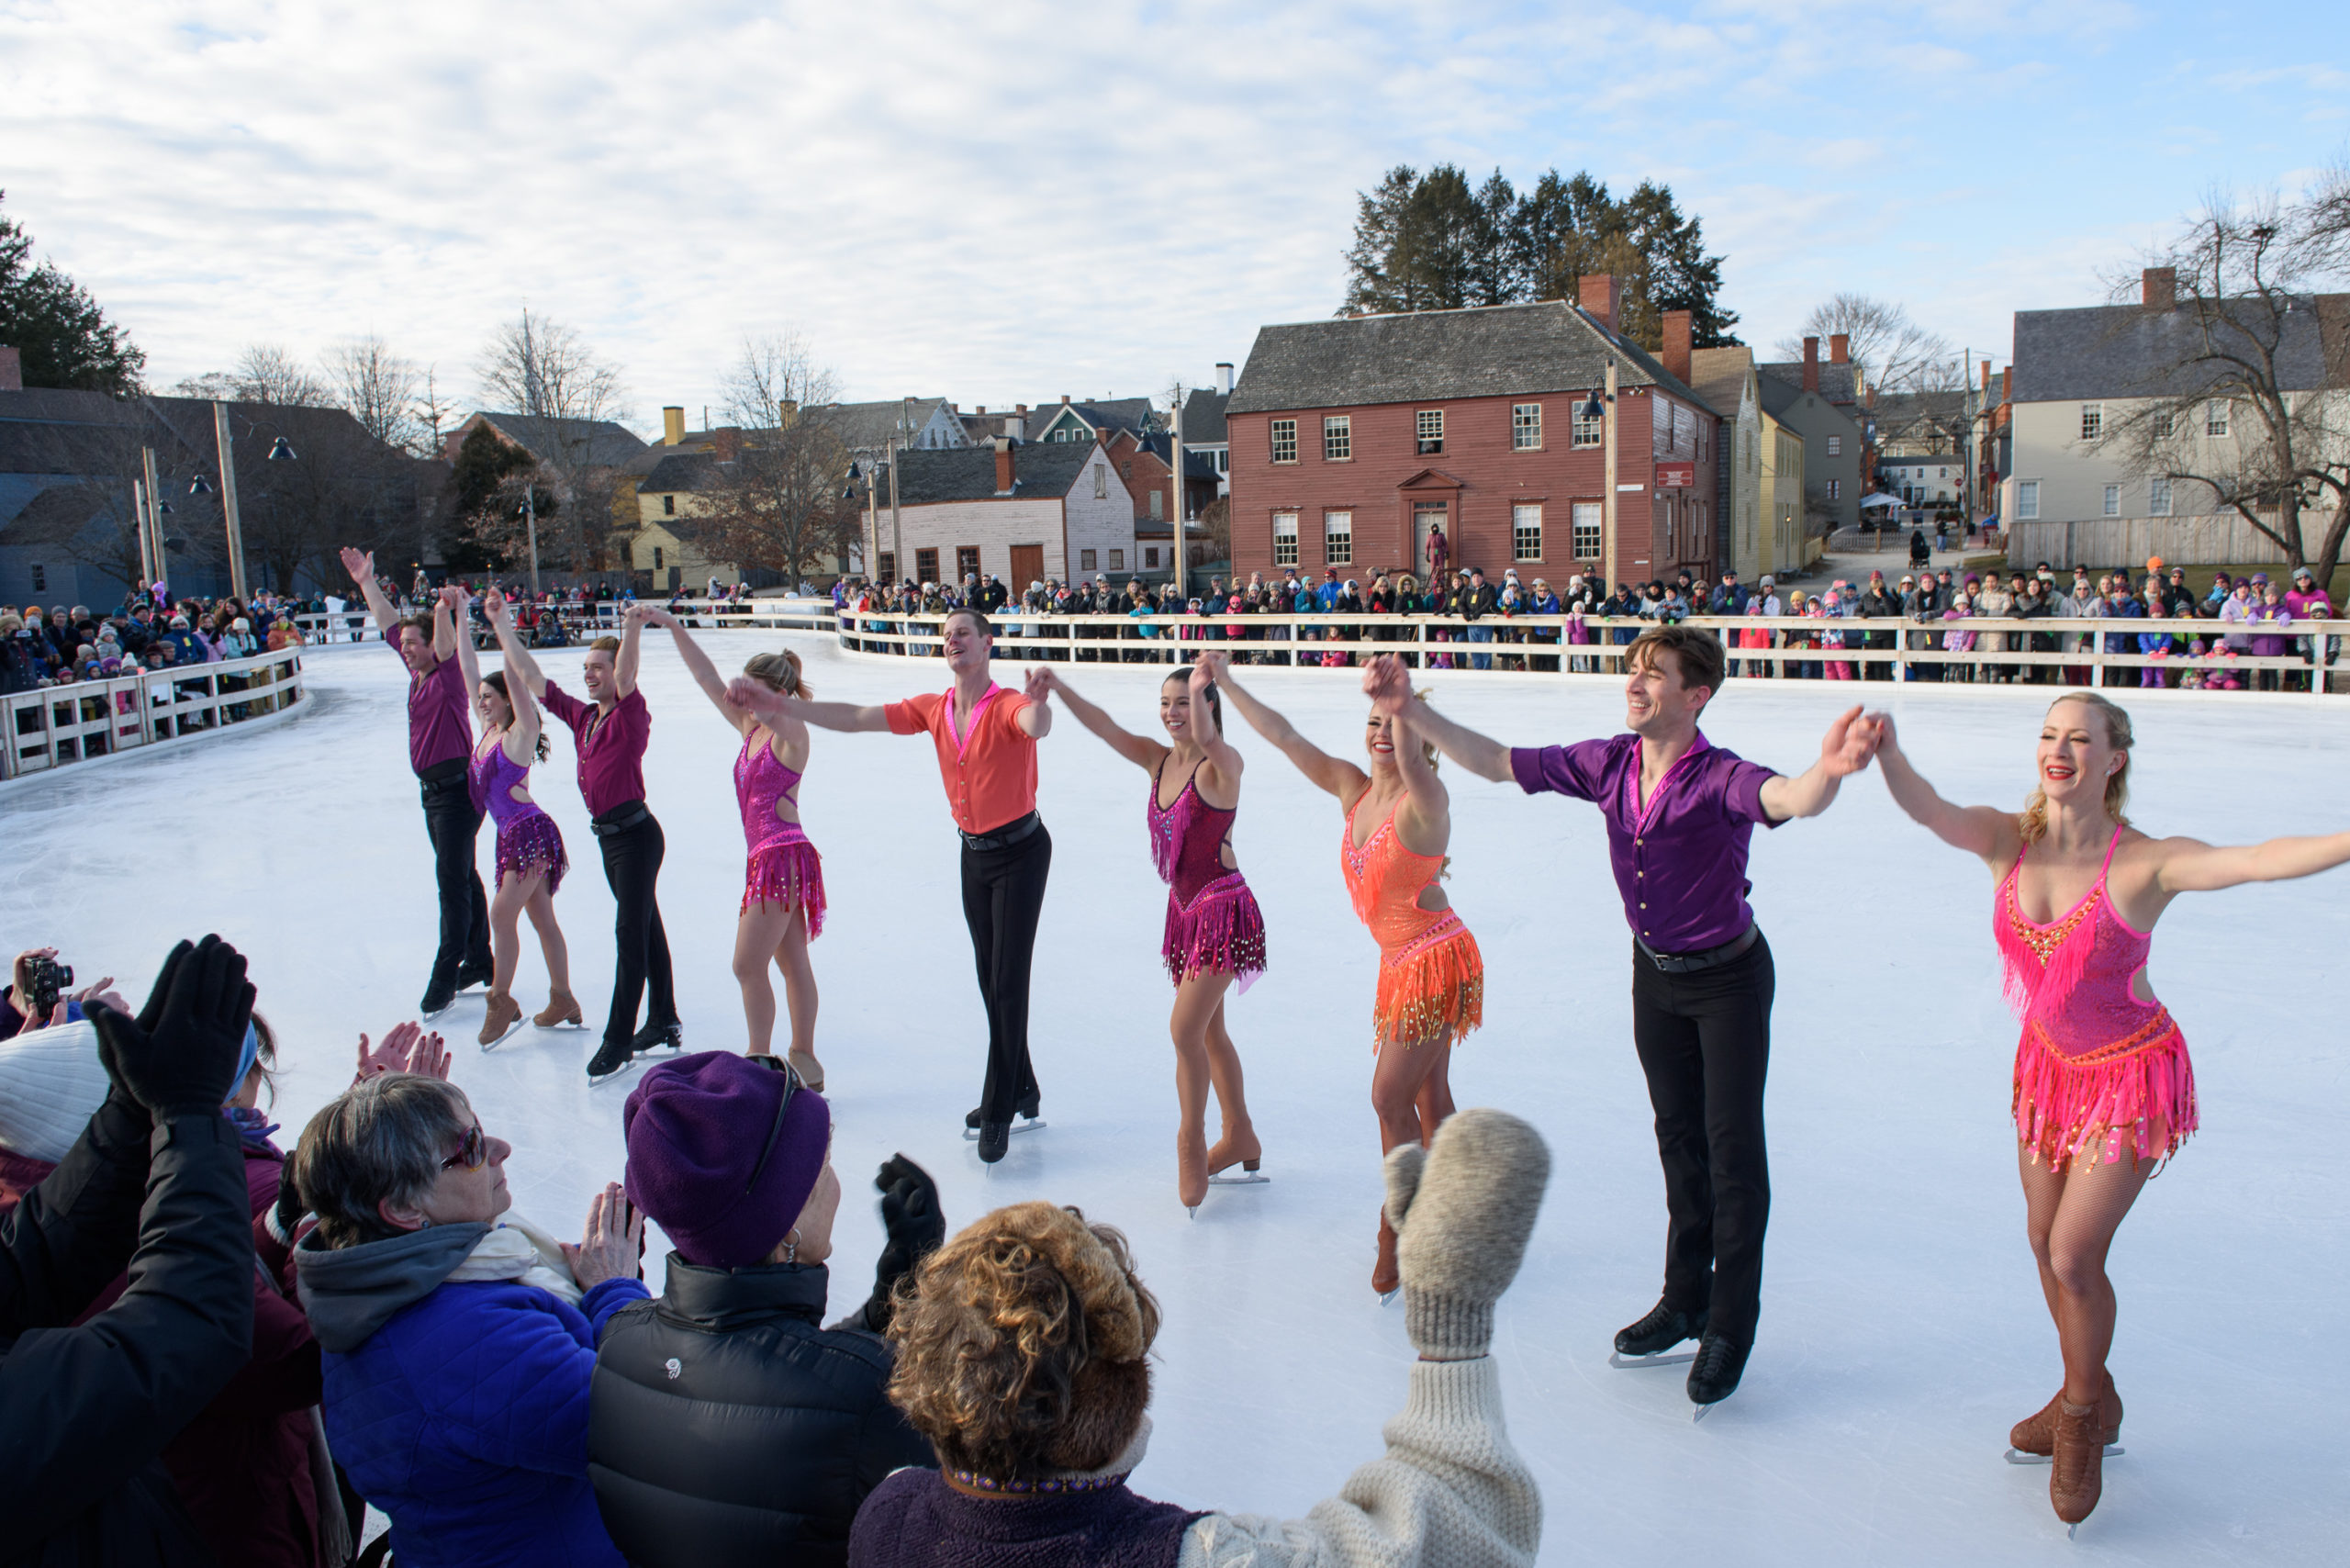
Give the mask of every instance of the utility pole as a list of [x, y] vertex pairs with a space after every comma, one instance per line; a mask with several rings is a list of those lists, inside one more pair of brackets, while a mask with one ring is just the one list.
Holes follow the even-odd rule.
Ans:
[[878, 479], [869, 462], [864, 465], [864, 476], [867, 489], [867, 552], [866, 561], [867, 574], [876, 584], [881, 581], [878, 525]]
[[163, 552], [160, 506], [161, 500], [156, 456], [152, 446], [142, 446], [143, 503], [140, 510], [139, 524], [142, 566], [151, 583], [162, 573]]
[[900, 487], [896, 459], [899, 450], [896, 437], [890, 437], [887, 445], [889, 476], [891, 494], [891, 510], [893, 553], [893, 564], [901, 579], [904, 580], [905, 564], [902, 547], [901, 521], [900, 505]]
[[1188, 548], [1184, 516], [1183, 445], [1181, 420], [1181, 387], [1179, 381], [1172, 415], [1170, 447], [1170, 482], [1175, 544], [1175, 569], [1174, 583], [1179, 603], [1188, 603]]
[[1611, 594], [1617, 580], [1617, 521], [1618, 451], [1617, 430], [1617, 364], [1611, 351], [1606, 363], [1603, 415], [1604, 481], [1603, 544], [1603, 589]]
[[229, 405], [225, 400], [214, 402], [217, 449], [220, 478], [219, 492], [223, 510], [232, 597], [242, 602], [246, 596], [245, 569], [242, 554], [241, 519], [237, 493]]
[[540, 563], [535, 524], [535, 483], [526, 477], [525, 491], [525, 508], [526, 526], [531, 564], [532, 599], [536, 599], [540, 593]]

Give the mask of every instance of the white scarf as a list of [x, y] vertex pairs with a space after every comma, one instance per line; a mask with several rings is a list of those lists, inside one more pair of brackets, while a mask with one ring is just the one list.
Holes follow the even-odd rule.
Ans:
[[576, 1307], [583, 1302], [585, 1293], [575, 1279], [560, 1245], [554, 1238], [518, 1215], [510, 1215], [481, 1238], [463, 1263], [447, 1276], [448, 1280], [467, 1282], [513, 1280], [539, 1288]]

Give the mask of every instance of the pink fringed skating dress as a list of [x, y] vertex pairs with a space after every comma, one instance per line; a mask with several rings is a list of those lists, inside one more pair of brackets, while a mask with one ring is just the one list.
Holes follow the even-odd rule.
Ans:
[[2047, 925], [2031, 922], [2020, 911], [2016, 884], [2028, 846], [1999, 887], [1995, 908], [1995, 933], [2002, 958], [2006, 996], [2023, 1025], [2014, 1069], [2013, 1111], [2019, 1137], [2039, 1159], [2058, 1170], [2083, 1157], [2109, 1164], [2128, 1149], [2137, 1159], [2167, 1159], [2197, 1127], [2199, 1119], [2191, 1061], [2182, 1034], [2164, 1006], [2133, 996], [2131, 984], [2149, 956], [2152, 936], [2129, 928], [2115, 910], [2106, 879], [2122, 831], [2118, 827], [2094, 886], [2072, 910]]
[[502, 738], [492, 742], [487, 752], [476, 750], [468, 767], [469, 789], [476, 809], [487, 811], [497, 825], [495, 884], [502, 885], [509, 874], [523, 876], [544, 873], [548, 894], [555, 893], [569, 864], [558, 825], [537, 803], [516, 801], [511, 792], [516, 786], [527, 786], [530, 769], [508, 757]]
[[745, 739], [733, 771], [747, 849], [745, 885], [741, 909], [746, 912], [755, 902], [803, 909], [810, 939], [821, 935], [825, 906], [821, 857], [799, 823], [784, 821], [776, 813], [778, 802], [791, 796], [803, 775], [779, 763], [763, 733], [755, 729]]
[[1161, 955], [1176, 985], [1192, 974], [1224, 971], [1237, 974], [1243, 993], [1267, 966], [1267, 942], [1261, 913], [1241, 873], [1224, 867], [1221, 855], [1237, 812], [1209, 807], [1195, 790], [1196, 768], [1171, 807], [1160, 808], [1158, 769], [1152, 775], [1147, 814], [1155, 867], [1170, 887]]

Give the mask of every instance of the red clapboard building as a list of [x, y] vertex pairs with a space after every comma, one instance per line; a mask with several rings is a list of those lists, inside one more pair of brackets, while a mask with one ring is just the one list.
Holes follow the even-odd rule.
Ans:
[[1591, 417], [1611, 357], [1617, 372], [1614, 577], [1620, 581], [1670, 580], [1683, 567], [1704, 579], [1715, 567], [1718, 414], [1689, 386], [1690, 324], [1686, 312], [1668, 312], [1662, 362], [1617, 336], [1615, 280], [1584, 277], [1580, 306], [1564, 301], [1351, 318], [1261, 328], [1227, 406], [1234, 571], [1370, 577], [1380, 570], [1427, 575], [1431, 530], [1442, 526], [1451, 567], [1481, 566], [1492, 581], [1514, 565], [1521, 580], [1597, 574], [1607, 558], [1604, 419]]

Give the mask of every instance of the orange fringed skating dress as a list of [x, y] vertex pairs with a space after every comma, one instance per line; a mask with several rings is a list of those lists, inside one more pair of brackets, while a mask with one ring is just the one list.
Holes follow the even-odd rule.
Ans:
[[1394, 1040], [1409, 1046], [1429, 1041], [1456, 1044], [1482, 1024], [1483, 966], [1477, 944], [1455, 910], [1429, 911], [1418, 906], [1418, 897], [1441, 873], [1444, 857], [1417, 855], [1403, 846], [1395, 832], [1393, 808], [1360, 850], [1355, 847], [1354, 808], [1348, 808], [1342, 829], [1341, 868], [1355, 911], [1380, 946], [1382, 960], [1374, 1010], [1374, 1046]]

